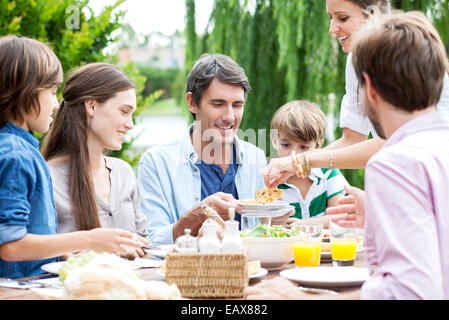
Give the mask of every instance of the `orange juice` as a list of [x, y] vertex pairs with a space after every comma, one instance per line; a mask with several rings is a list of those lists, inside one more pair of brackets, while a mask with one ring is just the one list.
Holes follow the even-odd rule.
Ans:
[[295, 264], [298, 266], [304, 266], [302, 267], [311, 266], [317, 266], [320, 264], [321, 246], [321, 241], [311, 241], [309, 242], [301, 242], [295, 243], [294, 248], [293, 246], [294, 252]]
[[332, 259], [337, 260], [354, 260], [356, 255], [357, 241], [358, 240], [352, 239], [343, 239], [339, 240], [331, 239], [331, 245]]

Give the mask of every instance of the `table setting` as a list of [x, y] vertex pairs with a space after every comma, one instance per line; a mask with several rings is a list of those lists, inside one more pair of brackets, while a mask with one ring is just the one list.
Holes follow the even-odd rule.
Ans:
[[146, 253], [143, 257], [129, 260], [114, 255], [89, 252], [67, 260], [43, 265], [43, 275], [21, 279], [0, 279], [0, 300], [17, 299], [31, 300], [40, 299], [54, 300], [69, 299], [129, 299], [133, 300], [172, 299], [242, 299], [244, 288], [279, 276], [292, 281], [299, 289], [309, 293], [337, 295], [343, 291], [358, 290], [369, 277], [363, 250], [363, 231], [354, 229], [345, 229], [329, 222], [329, 229], [324, 229], [322, 224], [302, 222], [284, 226], [271, 224], [271, 218], [287, 213], [293, 208], [288, 203], [272, 198], [272, 202], [262, 203], [256, 200], [240, 200], [242, 225], [240, 230], [232, 207], [229, 211], [229, 221], [221, 219], [220, 224], [225, 225], [221, 240], [217, 235], [216, 215], [211, 208], [204, 208], [208, 217], [203, 226], [203, 235], [199, 238], [191, 236], [189, 229], [171, 245], [152, 245], [144, 248]]
[[[265, 268], [265, 264], [260, 263], [248, 276], [248, 286], [280, 276], [292, 281], [298, 285], [298, 289], [317, 294], [331, 294], [338, 295], [339, 292], [359, 289], [368, 276], [364, 254], [363, 250], [356, 253], [353, 266], [334, 267], [330, 258], [320, 259], [319, 265], [311, 267], [302, 267], [295, 265], [294, 254], [292, 259], [283, 260], [278, 262], [279, 266], [275, 268]], [[36, 295], [36, 290], [48, 290], [47, 299], [63, 298], [60, 293], [62, 289], [57, 273], [64, 262], [61, 261], [53, 265], [44, 265], [42, 269], [46, 272], [40, 276], [29, 279], [10, 280], [10, 286], [6, 286], [4, 279], [0, 280], [0, 300], [17, 299], [31, 300], [42, 299], [45, 295]], [[130, 268], [138, 272], [143, 280], [165, 282], [165, 273], [160, 269], [169, 252], [174, 249], [174, 245], [163, 245], [146, 251], [146, 255], [138, 260], [138, 263], [130, 261], [127, 263]], [[55, 290], [60, 292], [55, 296]]]

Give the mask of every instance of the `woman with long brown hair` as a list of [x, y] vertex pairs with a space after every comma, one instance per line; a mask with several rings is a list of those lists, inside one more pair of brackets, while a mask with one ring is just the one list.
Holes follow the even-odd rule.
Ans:
[[62, 66], [53, 51], [46, 45], [33, 39], [11, 35], [0, 38], [0, 223], [0, 278], [20, 278], [43, 274], [42, 265], [57, 261], [57, 257], [73, 252], [88, 251], [119, 253], [126, 252], [125, 247], [141, 247], [148, 242], [134, 233], [120, 229], [95, 228], [88, 231], [79, 231], [61, 234], [57, 234], [57, 215], [53, 199], [52, 183], [48, 167], [39, 150], [39, 140], [33, 135], [33, 131], [43, 133], [47, 132], [53, 119], [52, 115], [59, 105], [56, 93], [63, 77]]
[[[140, 196], [133, 169], [130, 165], [121, 159], [104, 156], [105, 150], [120, 150], [124, 139], [124, 134], [133, 127], [132, 115], [136, 108], [135, 84], [116, 66], [104, 63], [90, 63], [72, 72], [66, 81], [62, 94], [62, 100], [53, 125], [44, 142], [43, 154], [50, 168], [53, 184], [55, 204], [58, 215], [58, 232], [63, 233], [79, 230], [88, 230], [100, 227], [125, 229], [148, 239], [148, 235], [145, 215], [139, 209]], [[130, 257], [142, 256], [144, 252], [139, 249], [131, 249], [126, 255]]]

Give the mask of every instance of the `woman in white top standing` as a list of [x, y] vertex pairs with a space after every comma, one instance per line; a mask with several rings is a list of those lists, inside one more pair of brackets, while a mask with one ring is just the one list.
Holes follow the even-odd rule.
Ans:
[[[330, 33], [336, 36], [344, 52], [348, 54], [346, 69], [346, 91], [342, 101], [340, 112], [340, 125], [343, 129], [342, 136], [324, 148], [306, 154], [311, 168], [329, 168], [352, 169], [364, 168], [369, 158], [383, 146], [385, 141], [378, 136], [373, 125], [365, 114], [361, 103], [362, 99], [352, 63], [352, 56], [351, 51], [355, 35], [366, 22], [377, 15], [388, 13], [391, 8], [389, 0], [326, 0], [327, 13], [330, 19]], [[262, 172], [267, 186], [273, 187], [285, 182], [287, 178], [294, 174], [291, 156], [271, 160], [269, 164]], [[449, 77], [446, 73], [443, 91], [437, 107], [439, 111], [449, 115]], [[372, 139], [367, 139], [370, 133], [374, 135]]]

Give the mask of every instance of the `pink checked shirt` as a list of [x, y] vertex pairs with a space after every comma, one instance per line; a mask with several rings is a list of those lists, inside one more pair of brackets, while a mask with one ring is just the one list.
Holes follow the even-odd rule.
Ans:
[[383, 148], [371, 158], [366, 167], [365, 174], [366, 207], [365, 218], [365, 243], [366, 257], [370, 270], [370, 279], [364, 283], [361, 292], [361, 299], [449, 299], [449, 118], [438, 112], [434, 112], [411, 120], [397, 130], [387, 141]]

